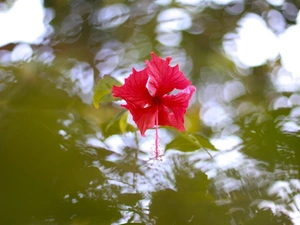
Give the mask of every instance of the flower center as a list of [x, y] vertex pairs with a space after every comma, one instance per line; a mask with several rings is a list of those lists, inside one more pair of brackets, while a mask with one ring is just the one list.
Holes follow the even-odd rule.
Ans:
[[158, 97], [154, 97], [153, 99], [153, 103], [156, 105], [158, 105], [160, 102], [160, 98]]

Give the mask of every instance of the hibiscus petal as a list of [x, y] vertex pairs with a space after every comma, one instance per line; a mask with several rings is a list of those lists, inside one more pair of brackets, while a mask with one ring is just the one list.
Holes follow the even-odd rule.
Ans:
[[184, 125], [184, 121], [181, 121], [179, 122], [175, 120], [174, 113], [169, 110], [168, 107], [164, 106], [165, 105], [160, 105], [158, 120], [158, 124], [162, 126], [171, 126], [179, 130], [179, 131], [183, 131], [185, 130]]
[[119, 97], [123, 99], [129, 104], [133, 105], [135, 107], [139, 107], [143, 108], [152, 104], [153, 104], [152, 97], [146, 87], [147, 81], [148, 83], [148, 78], [149, 78], [147, 74], [146, 69], [140, 71], [136, 71], [133, 67], [132, 73], [129, 77], [125, 79], [125, 84], [119, 87], [117, 86], [113, 86], [112, 91], [112, 95], [115, 97]]
[[137, 124], [138, 129], [139, 129], [142, 136], [145, 136], [145, 131], [150, 128], [153, 128], [155, 124], [156, 111], [157, 109], [155, 105], [145, 108], [136, 108], [132, 105], [128, 104], [126, 105], [122, 105], [129, 110], [133, 117], [134, 122]]
[[146, 61], [146, 66], [147, 72], [150, 78], [149, 83], [149, 89], [152, 93], [153, 96], [157, 96], [159, 97], [170, 92], [175, 89], [180, 89], [180, 90], [184, 89], [192, 83], [184, 76], [184, 75], [179, 69], [178, 63], [175, 67], [168, 66], [172, 58], [167, 56], [166, 60], [162, 59], [157, 56], [152, 52], [151, 54], [152, 56], [152, 60], [150, 61]]
[[[179, 130], [179, 131], [183, 131], [185, 130], [184, 123], [184, 115], [189, 104], [189, 101], [196, 89], [194, 86], [189, 86], [186, 88], [181, 92], [175, 95], [166, 95], [161, 98], [161, 104], [165, 106], [165, 108], [159, 115], [159, 124], [161, 125], [165, 125], [172, 126]], [[168, 118], [166, 118], [166, 110], [166, 108], [169, 112], [168, 114]]]

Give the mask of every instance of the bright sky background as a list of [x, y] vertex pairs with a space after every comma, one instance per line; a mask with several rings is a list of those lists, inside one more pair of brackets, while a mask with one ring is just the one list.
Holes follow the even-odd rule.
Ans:
[[6, 45], [10, 43], [22, 42], [36, 44], [41, 42], [46, 30], [44, 23], [45, 11], [42, 0], [18, 0], [10, 7], [12, 8], [5, 9], [5, 4], [1, 3], [2, 9], [0, 12], [0, 28], [1, 32], [0, 39], [0, 46]]

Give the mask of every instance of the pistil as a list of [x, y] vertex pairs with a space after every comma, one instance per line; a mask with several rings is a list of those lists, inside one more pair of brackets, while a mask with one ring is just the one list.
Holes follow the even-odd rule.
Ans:
[[156, 104], [156, 113], [155, 124], [156, 128], [155, 139], [155, 158], [158, 159], [159, 155], [159, 144], [158, 129], [158, 104]]

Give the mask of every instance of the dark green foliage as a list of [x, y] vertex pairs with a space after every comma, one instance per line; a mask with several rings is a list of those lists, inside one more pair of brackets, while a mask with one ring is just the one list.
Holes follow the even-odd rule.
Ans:
[[97, 85], [95, 86], [93, 98], [93, 103], [96, 108], [99, 108], [99, 103], [105, 103], [110, 102], [117, 99], [112, 97], [111, 92], [113, 85], [119, 86], [122, 84], [114, 78], [108, 75], [106, 75], [98, 81]]

